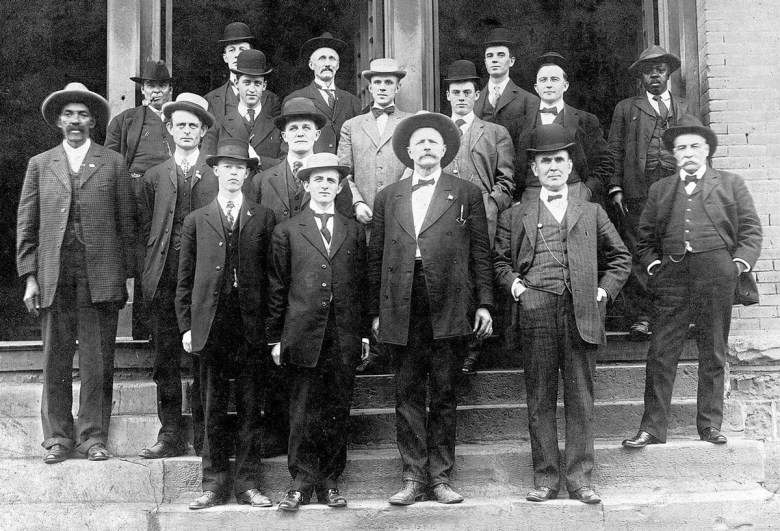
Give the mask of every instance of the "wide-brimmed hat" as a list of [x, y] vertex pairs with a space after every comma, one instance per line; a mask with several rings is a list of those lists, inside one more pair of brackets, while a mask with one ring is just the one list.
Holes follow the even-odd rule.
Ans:
[[284, 130], [288, 121], [306, 119], [314, 121], [316, 128], [321, 129], [327, 122], [327, 117], [318, 111], [311, 99], [302, 97], [297, 97], [289, 99], [284, 105], [281, 114], [273, 119], [274, 125], [280, 130]]
[[306, 161], [306, 166], [298, 171], [297, 176], [299, 180], [307, 180], [316, 170], [333, 169], [339, 172], [340, 176], [340, 180], [346, 177], [351, 171], [350, 167], [345, 165], [341, 165], [337, 155], [329, 152], [323, 152], [309, 156]]
[[371, 61], [369, 69], [362, 71], [362, 77], [367, 80], [370, 80], [375, 75], [395, 75], [399, 80], [406, 76], [406, 71], [401, 69], [397, 60], [390, 58], [380, 58]]
[[486, 47], [497, 46], [505, 46], [511, 49], [512, 47], [516, 45], [516, 42], [512, 35], [512, 32], [505, 28], [499, 27], [491, 30], [486, 39], [482, 44]]
[[481, 79], [477, 74], [476, 67], [474, 63], [468, 60], [456, 60], [449, 65], [447, 71], [447, 77], [443, 80], [446, 86], [454, 82], [473, 81], [479, 85], [481, 83]]
[[144, 64], [140, 75], [135, 77], [130, 77], [130, 80], [136, 83], [143, 84], [144, 81], [172, 82], [173, 81], [169, 71], [164, 61], [147, 60]]
[[418, 111], [416, 114], [399, 122], [393, 133], [392, 146], [396, 157], [409, 168], [413, 168], [414, 164], [407, 151], [412, 134], [417, 130], [423, 128], [432, 128], [440, 133], [447, 150], [441, 160], [441, 168], [447, 166], [456, 156], [460, 147], [461, 133], [457, 125], [447, 116], [426, 111]]
[[544, 65], [549, 64], [553, 64], [559, 66], [562, 70], [568, 74], [569, 63], [562, 55], [556, 52], [548, 51], [534, 59], [532, 64], [534, 75], [538, 74], [539, 69]]
[[83, 83], [73, 82], [66, 85], [63, 90], [56, 91], [46, 97], [41, 106], [41, 111], [45, 121], [52, 127], [57, 128], [57, 118], [64, 106], [69, 103], [82, 103], [87, 106], [92, 114], [103, 127], [107, 125], [110, 114], [110, 109], [108, 101], [98, 94], [88, 90]]
[[238, 76], [242, 75], [259, 76], [265, 76], [269, 74], [273, 71], [267, 64], [265, 55], [262, 51], [255, 49], [241, 51], [237, 57], [235, 69], [230, 70]]
[[248, 142], [240, 139], [232, 138], [226, 138], [218, 142], [216, 154], [207, 156], [205, 159], [207, 165], [212, 166], [216, 166], [221, 158], [229, 158], [246, 161], [250, 169], [254, 168], [259, 163], [258, 159], [250, 157], [248, 152], [249, 146]]
[[635, 75], [641, 74], [642, 63], [649, 62], [664, 62], [669, 64], [671, 70], [670, 74], [680, 68], [681, 64], [680, 58], [676, 55], [668, 52], [663, 48], [657, 45], [654, 45], [641, 52], [639, 59], [629, 67], [629, 71]]
[[245, 23], [239, 22], [234, 22], [227, 25], [224, 30], [222, 39], [218, 41], [222, 47], [226, 46], [228, 43], [237, 42], [247, 42], [251, 44], [256, 41], [256, 37], [253, 36], [249, 28]]
[[303, 44], [300, 50], [300, 57], [308, 60], [312, 53], [318, 49], [323, 48], [330, 48], [336, 51], [340, 57], [344, 54], [348, 47], [347, 43], [339, 39], [334, 38], [331, 33], [325, 31], [321, 36], [310, 39]]
[[672, 151], [674, 146], [674, 140], [679, 136], [685, 134], [695, 134], [705, 138], [709, 146], [709, 157], [712, 157], [717, 148], [718, 142], [716, 134], [708, 127], [704, 126], [700, 120], [694, 116], [690, 115], [683, 115], [677, 121], [676, 125], [670, 127], [663, 133], [662, 138], [665, 146], [667, 150]]
[[532, 134], [530, 145], [526, 151], [529, 155], [534, 155], [540, 153], [554, 152], [562, 150], [567, 150], [575, 145], [575, 141], [564, 127], [558, 124], [550, 124], [537, 127]]
[[172, 113], [178, 110], [182, 110], [190, 112], [198, 116], [207, 127], [213, 127], [215, 119], [214, 116], [208, 112], [208, 102], [201, 96], [191, 93], [180, 93], [174, 102], [168, 102], [162, 105], [162, 111], [166, 119], [170, 120]]

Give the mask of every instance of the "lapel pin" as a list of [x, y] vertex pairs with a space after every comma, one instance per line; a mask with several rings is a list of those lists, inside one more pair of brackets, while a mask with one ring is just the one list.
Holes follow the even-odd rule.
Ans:
[[455, 200], [454, 199], [454, 197], [450, 194], [448, 194], [447, 199], [449, 201]]
[[95, 164], [94, 163], [90, 163], [88, 166], [91, 168], [94, 168], [95, 166]]

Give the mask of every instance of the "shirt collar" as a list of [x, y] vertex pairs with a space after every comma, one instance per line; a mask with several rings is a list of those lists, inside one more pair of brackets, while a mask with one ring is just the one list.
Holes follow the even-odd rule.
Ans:
[[465, 120], [467, 128], [468, 127], [470, 127], [473, 122], [475, 115], [473, 111], [472, 111], [467, 114], [468, 115], [462, 116], [453, 113], [451, 117], [453, 121], [453, 122], [459, 119]]
[[503, 93], [507, 86], [510, 79], [508, 76], [505, 80], [498, 84], [495, 84], [492, 80], [492, 78], [489, 82], [488, 91], [490, 93], [492, 93], [497, 85], [500, 89], [500, 91], [503, 95]]
[[91, 139], [88, 138], [85, 143], [81, 146], [77, 148], [73, 148], [66, 140], [63, 140], [63, 146], [67, 156], [71, 160], [83, 160], [91, 145]]
[[561, 99], [553, 105], [552, 106], [546, 103], [542, 102], [541, 102], [539, 107], [540, 109], [545, 108], [549, 108], [553, 107], [557, 109], [558, 113], [562, 111], [564, 107], [564, 103], [563, 99]]
[[[707, 168], [706, 164], [700, 167], [693, 175], [695, 175], [697, 180], [701, 180], [702, 179]], [[689, 174], [682, 168], [679, 173], [680, 179], [684, 181]]]
[[[240, 100], [237, 107], [238, 113], [243, 117], [247, 115], [248, 108], [244, 102]], [[255, 112], [255, 118], [258, 118], [262, 107], [261, 102], [257, 102], [259, 103], [253, 108]]]
[[239, 193], [235, 198], [229, 199], [220, 191], [217, 196], [217, 200], [223, 212], [226, 210], [228, 200], [232, 201], [234, 205], [234, 212], [240, 211], [243, 203], [243, 193]]
[[562, 195], [561, 201], [568, 202], [568, 184], [559, 191], [554, 192], [542, 187], [540, 193], [540, 197], [539, 195], [541, 201], [547, 202], [548, 196], [553, 195]]
[[434, 185], [437, 183], [442, 171], [441, 168], [439, 168], [431, 174], [425, 177], [421, 176], [415, 170], [412, 177], [412, 185], [417, 184], [420, 179], [424, 179], [427, 180], [433, 178], [434, 180]]
[[318, 214], [324, 213], [326, 214], [335, 215], [334, 207], [335, 203], [331, 203], [329, 207], [323, 210], [319, 206], [314, 200], [310, 200], [309, 206], [313, 213]]
[[389, 103], [386, 107], [382, 107], [380, 106], [375, 102], [373, 103], [372, 108], [376, 108], [383, 109], [387, 107], [394, 106], [395, 106], [395, 104], [394, 99], [393, 101]]
[[330, 90], [335, 90], [335, 84], [336, 83], [332, 82], [328, 85], [325, 85], [322, 81], [318, 80], [315, 80], [315, 84], [317, 85], [318, 89], [323, 91]]
[[286, 159], [289, 168], [292, 169], [294, 161], [300, 161], [302, 164], [301, 169], [306, 167], [307, 163], [308, 157], [301, 159], [295, 158], [290, 154], [289, 153]]
[[194, 167], [198, 159], [199, 155], [199, 149], [195, 149], [193, 152], [186, 156], [181, 155], [178, 151], [174, 153], [174, 160], [176, 165], [180, 166], [184, 160], [187, 160], [190, 168]]
[[[668, 89], [665, 92], [660, 95], [663, 102], [669, 106], [668, 104], [671, 100], [671, 95]], [[651, 94], [650, 92], [646, 91], [646, 96], [647, 98], [651, 103], [655, 102], [654, 97], [655, 99], [655, 95]]]

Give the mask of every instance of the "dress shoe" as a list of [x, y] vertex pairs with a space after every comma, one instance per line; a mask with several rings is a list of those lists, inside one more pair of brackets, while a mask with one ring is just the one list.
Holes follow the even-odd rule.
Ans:
[[44, 462], [47, 464], [52, 464], [62, 462], [66, 460], [71, 455], [71, 451], [63, 445], [59, 444], [53, 444], [47, 451], [44, 457]]
[[718, 428], [710, 427], [703, 430], [700, 435], [700, 439], [703, 441], [709, 442], [713, 444], [727, 444], [727, 438], [722, 434]]
[[324, 493], [318, 491], [318, 501], [330, 507], [338, 508], [347, 506], [347, 501], [345, 497], [341, 495], [338, 488], [330, 488]]
[[423, 483], [412, 480], [405, 480], [402, 490], [401, 490], [388, 499], [391, 505], [411, 505], [418, 501], [425, 501], [426, 487]]
[[240, 504], [248, 504], [254, 507], [270, 507], [273, 505], [270, 499], [264, 495], [257, 489], [250, 489], [236, 495], [237, 502]]
[[557, 498], [558, 490], [552, 488], [541, 486], [536, 486], [533, 490], [529, 491], [526, 496], [526, 500], [536, 502], [542, 502], [548, 500]]
[[107, 450], [104, 444], [100, 443], [94, 443], [88, 450], [87, 455], [89, 461], [104, 461], [109, 459], [110, 455]]
[[586, 504], [598, 504], [602, 501], [599, 495], [589, 486], [584, 486], [573, 491], [569, 491], [569, 498], [578, 500]]
[[446, 504], [451, 504], [460, 503], [464, 500], [463, 496], [456, 492], [446, 483], [441, 483], [433, 487], [433, 492], [434, 496], [439, 503]]
[[290, 511], [298, 511], [300, 505], [302, 505], [303, 494], [299, 491], [295, 490], [290, 490], [283, 499], [279, 502], [278, 507], [279, 510]]
[[194, 510], [209, 508], [215, 506], [224, 504], [224, 499], [217, 493], [213, 491], [204, 491], [203, 494], [194, 500], [189, 505], [189, 509]]
[[651, 334], [649, 321], [645, 320], [641, 320], [634, 323], [630, 328], [630, 336], [631, 340], [636, 341], [645, 341], [650, 339]]
[[184, 455], [188, 452], [186, 446], [173, 444], [165, 441], [157, 441], [152, 447], [144, 448], [138, 453], [139, 457], [147, 459], [155, 459], [175, 457]]
[[477, 359], [467, 357], [464, 361], [463, 365], [461, 370], [463, 374], [471, 374], [476, 372]]
[[622, 445], [627, 448], [643, 448], [648, 445], [655, 444], [664, 444], [660, 440], [651, 434], [640, 429], [635, 437], [626, 439], [622, 441]]

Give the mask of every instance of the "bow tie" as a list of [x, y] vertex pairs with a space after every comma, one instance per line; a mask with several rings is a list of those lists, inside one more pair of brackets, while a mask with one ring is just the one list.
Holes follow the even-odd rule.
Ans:
[[548, 195], [547, 198], [547, 202], [549, 202], [563, 198], [562, 194], [556, 194], [554, 195]]
[[395, 111], [395, 107], [391, 105], [385, 108], [372, 107], [371, 111], [375, 118], [384, 113], [388, 115], [392, 115]]
[[419, 179], [417, 183], [412, 186], [412, 192], [413, 192], [420, 188], [428, 185], [432, 185], [436, 182], [434, 178], [429, 178], [431, 179]]
[[539, 112], [542, 113], [547, 113], [558, 116], [558, 109], [555, 107], [549, 107], [547, 108], [541, 108]]
[[698, 179], [696, 175], [694, 173], [693, 175], [687, 174], [684, 179], [685, 185], [687, 185], [691, 183], [696, 183]]

